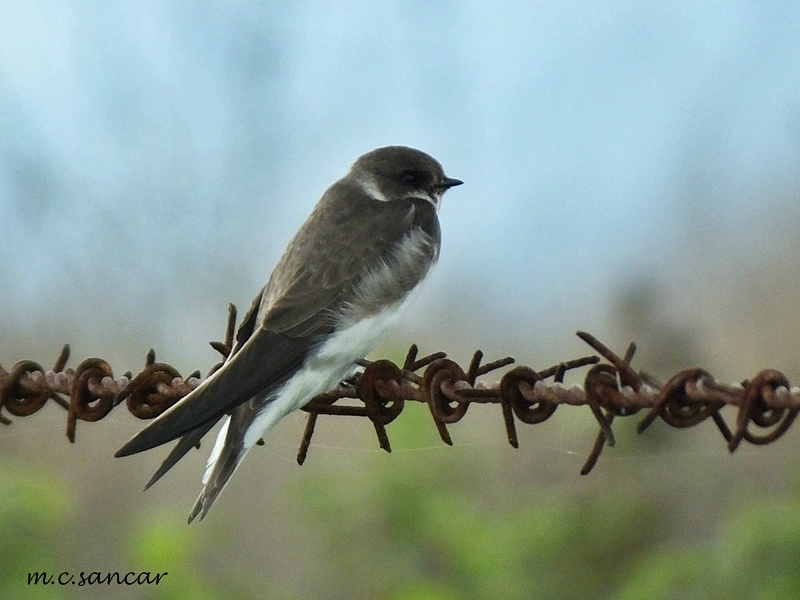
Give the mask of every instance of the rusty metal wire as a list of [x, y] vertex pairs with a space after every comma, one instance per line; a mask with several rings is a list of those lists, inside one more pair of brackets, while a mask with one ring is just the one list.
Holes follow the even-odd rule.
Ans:
[[[426, 403], [443, 443], [453, 445], [448, 426], [463, 419], [472, 403], [499, 404], [510, 446], [518, 448], [517, 422], [534, 425], [548, 420], [560, 405], [588, 406], [599, 425], [599, 434], [580, 473], [588, 474], [596, 463], [605, 445], [616, 444], [612, 426], [615, 417], [627, 417], [646, 411], [637, 428], [640, 434], [658, 418], [674, 428], [688, 428], [711, 418], [733, 453], [743, 440], [758, 445], [774, 442], [790, 428], [800, 410], [800, 388], [791, 386], [782, 372], [764, 369], [753, 378], [734, 385], [717, 382], [707, 371], [696, 367], [678, 372], [665, 383], [630, 367], [636, 347], [633, 343], [621, 357], [588, 333], [578, 331], [577, 335], [601, 356], [579, 357], [539, 371], [521, 365], [505, 372], [497, 384], [485, 385], [477, 379], [516, 362], [510, 357], [482, 364], [483, 353], [476, 351], [466, 371], [441, 351], [418, 359], [416, 345], [411, 346], [402, 366], [388, 360], [362, 361], [363, 371], [333, 390], [315, 397], [302, 409], [309, 414], [297, 456], [299, 465], [305, 461], [319, 415], [366, 416], [374, 427], [381, 449], [392, 451], [385, 427], [402, 413], [406, 400]], [[86, 359], [75, 369], [65, 369], [69, 356], [69, 346], [65, 346], [51, 370], [29, 359], [18, 362], [8, 372], [0, 366], [0, 409], [15, 417], [32, 416], [51, 399], [67, 411], [67, 436], [74, 444], [77, 421], [98, 421], [124, 401], [130, 413], [141, 419], [155, 418], [199, 385], [199, 370], [183, 378], [173, 366], [156, 362], [153, 349], [148, 353], [143, 370], [134, 377], [129, 372], [117, 379], [106, 361], [95, 358]], [[225, 341], [210, 343], [225, 358], [232, 348], [236, 319], [236, 308], [231, 304]], [[567, 371], [589, 366], [583, 385], [564, 386]], [[720, 412], [725, 405], [737, 408], [735, 422], [730, 427]], [[0, 423], [10, 425], [12, 421], [0, 413]]]

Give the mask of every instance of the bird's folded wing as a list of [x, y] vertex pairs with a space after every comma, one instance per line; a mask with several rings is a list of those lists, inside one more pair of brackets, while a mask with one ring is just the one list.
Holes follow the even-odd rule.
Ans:
[[[141, 452], [189, 434], [185, 443], [178, 444], [159, 471], [163, 474], [195, 444], [221, 416], [259, 394], [263, 394], [288, 379], [303, 363], [307, 354], [322, 337], [333, 329], [332, 316], [344, 291], [352, 282], [348, 279], [336, 278], [321, 286], [309, 285], [307, 279], [309, 271], [304, 269], [291, 283], [284, 296], [269, 302], [268, 291], [263, 291], [254, 301], [237, 334], [237, 340], [232, 355], [218, 371], [214, 373], [197, 388], [138, 433], [114, 454], [119, 457]], [[198, 428], [205, 430], [200, 435]]]
[[[173, 440], [214, 422], [240, 404], [281, 384], [301, 367], [308, 353], [336, 324], [336, 315], [354, 300], [359, 279], [390, 259], [393, 249], [408, 230], [407, 215], [423, 214], [412, 208], [413, 202], [390, 203], [382, 211], [375, 201], [368, 198], [351, 198], [347, 205], [337, 212], [337, 218], [331, 218], [323, 211], [315, 210], [285, 252], [266, 287], [253, 303], [238, 334], [235, 351], [222, 367], [192, 392], [138, 433], [117, 452], [115, 456], [125, 456], [146, 450]], [[327, 227], [328, 235], [315, 238], [314, 243], [299, 243], [305, 229], [317, 230], [323, 225]], [[172, 464], [192, 446], [188, 441], [180, 447], [174, 460], [166, 459]], [[358, 212], [362, 218], [352, 218]]]
[[[412, 227], [419, 227], [438, 239], [439, 232], [434, 208], [427, 202], [416, 202], [412, 199], [385, 203], [377, 202], [359, 190], [348, 190], [348, 203], [332, 211], [315, 211], [289, 246], [276, 268], [264, 293], [261, 326], [266, 329], [285, 333], [293, 337], [304, 337], [318, 330], [331, 327], [341, 309], [358, 301], [358, 282], [392, 260], [395, 249]], [[326, 231], [326, 235], [320, 236], [309, 244], [307, 235], [303, 235], [307, 229]], [[400, 289], [401, 295], [409, 290]], [[321, 204], [328, 198], [323, 197]]]
[[118, 451], [115, 456], [125, 456], [146, 450], [178, 438], [203, 425], [215, 421], [235, 407], [259, 393], [281, 383], [301, 365], [313, 341], [313, 337], [291, 338], [285, 335], [258, 329], [225, 366], [216, 372], [191, 393], [168, 410], [137, 434]]

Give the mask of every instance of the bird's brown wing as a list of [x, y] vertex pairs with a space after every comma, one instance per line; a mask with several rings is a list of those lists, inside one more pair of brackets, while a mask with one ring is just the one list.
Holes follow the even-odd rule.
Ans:
[[[335, 325], [334, 316], [352, 299], [359, 277], [390, 259], [394, 247], [427, 209], [423, 206], [414, 208], [415, 201], [389, 203], [380, 207], [372, 198], [356, 196], [360, 190], [356, 187], [344, 204], [334, 205], [341, 194], [331, 196], [329, 190], [290, 244], [263, 292], [257, 318], [253, 324], [253, 306], [245, 321], [252, 329], [240, 330], [237, 339], [237, 350], [221, 368], [196, 389], [138, 433], [117, 452], [115, 456], [124, 456], [143, 451], [192, 433], [179, 452], [185, 453], [214, 422], [240, 404], [257, 395], [263, 395], [283, 383], [301, 367], [307, 355]], [[438, 244], [438, 225], [433, 211], [433, 222], [429, 217], [424, 224], [433, 223]], [[326, 235], [312, 235], [312, 231], [327, 231]]]

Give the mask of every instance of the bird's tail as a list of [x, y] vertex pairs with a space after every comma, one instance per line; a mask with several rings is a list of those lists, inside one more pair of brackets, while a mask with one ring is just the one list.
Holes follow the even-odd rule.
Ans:
[[260, 410], [254, 411], [250, 402], [237, 407], [225, 421], [220, 431], [208, 460], [202, 481], [203, 488], [188, 518], [189, 523], [199, 516], [200, 520], [205, 517], [235, 471], [252, 446], [284, 416], [284, 412], [270, 399], [266, 403], [258, 402]]
[[199, 515], [202, 521], [242, 460], [248, 449], [243, 448], [241, 443], [234, 440], [229, 440], [230, 434], [230, 425], [231, 417], [227, 416], [213, 448], [208, 460], [202, 481], [203, 488], [187, 520], [190, 524]]

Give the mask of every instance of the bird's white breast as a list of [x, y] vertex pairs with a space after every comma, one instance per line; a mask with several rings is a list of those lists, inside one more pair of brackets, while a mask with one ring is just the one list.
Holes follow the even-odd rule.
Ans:
[[[271, 402], [266, 403], [247, 429], [242, 440], [243, 447], [238, 460], [242, 459], [250, 448], [285, 415], [300, 408], [316, 395], [331, 390], [356, 370], [356, 363], [374, 349], [415, 296], [428, 269], [420, 271], [417, 265], [426, 255], [424, 248], [431, 243], [431, 237], [421, 229], [412, 229], [394, 249], [390, 258], [363, 277], [354, 301], [342, 314], [337, 324], [337, 330], [326, 338], [305, 360], [302, 366], [285, 384], [275, 391]], [[377, 311], [364, 309], [371, 304], [369, 298], [386, 297], [386, 291], [395, 286], [397, 277], [406, 275], [406, 271], [414, 272], [421, 280], [399, 299]], [[228, 417], [208, 460], [204, 481], [207, 479], [222, 451], [230, 417]]]
[[268, 404], [265, 408], [254, 420], [244, 436], [244, 447], [249, 448], [281, 419], [285, 415], [300, 408], [316, 395], [333, 389], [344, 379], [351, 375], [357, 367], [356, 362], [368, 354], [382, 339], [414, 296], [413, 290], [400, 302], [373, 316], [362, 319], [354, 324], [331, 335], [319, 346], [318, 350], [310, 355], [298, 371], [277, 393], [274, 401]]
[[276, 393], [274, 398], [254, 420], [244, 436], [244, 447], [249, 448], [285, 415], [300, 408], [316, 395], [331, 390], [356, 370], [356, 361], [365, 357], [381, 340], [416, 294], [421, 281], [400, 299], [377, 312], [364, 313], [362, 304], [369, 304], [369, 297], [380, 297], [386, 288], [396, 285], [395, 280], [404, 269], [410, 269], [423, 258], [424, 252], [423, 248], [430, 243], [430, 237], [420, 229], [413, 229], [397, 246], [389, 260], [381, 264], [362, 279], [357, 301], [344, 312], [335, 332], [330, 335], [306, 359], [303, 365]]

